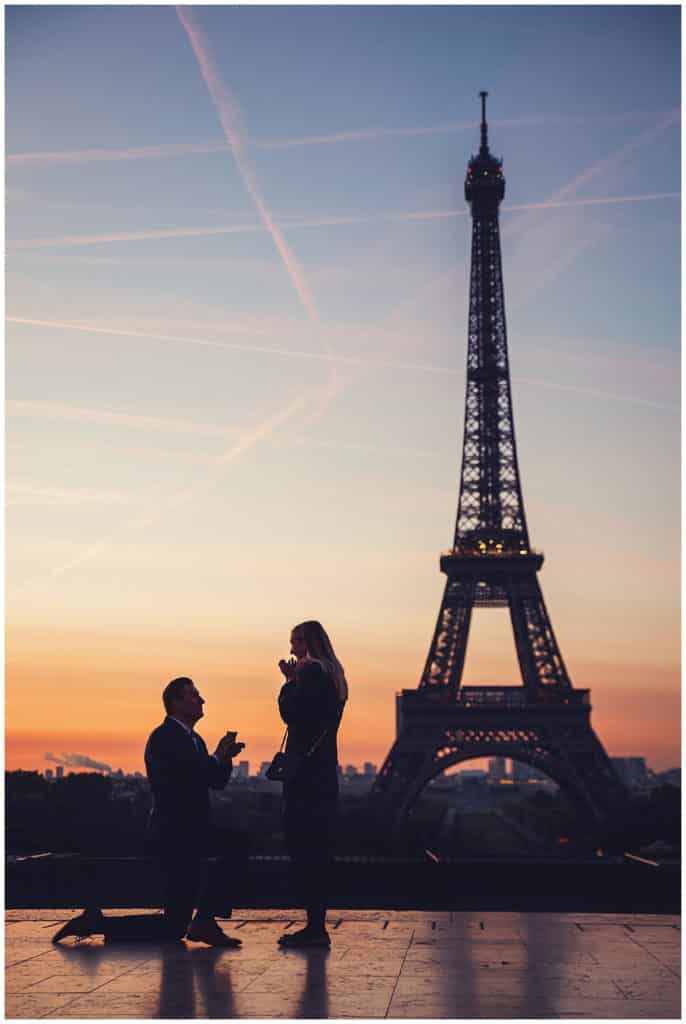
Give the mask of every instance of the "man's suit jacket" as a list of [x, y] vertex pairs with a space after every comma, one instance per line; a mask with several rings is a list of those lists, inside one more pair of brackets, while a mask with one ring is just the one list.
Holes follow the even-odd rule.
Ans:
[[231, 761], [220, 765], [208, 752], [202, 737], [194, 733], [199, 749], [195, 745], [193, 737], [177, 722], [168, 716], [151, 734], [146, 744], [145, 755], [146, 769], [153, 793], [153, 805], [150, 824], [150, 838], [157, 838], [164, 844], [173, 842], [193, 846], [204, 841], [211, 826], [210, 789], [222, 790], [227, 783], [232, 769]]

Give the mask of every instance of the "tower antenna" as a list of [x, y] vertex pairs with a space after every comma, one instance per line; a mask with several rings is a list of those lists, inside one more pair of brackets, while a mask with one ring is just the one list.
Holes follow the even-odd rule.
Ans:
[[482, 109], [481, 132], [481, 153], [483, 154], [488, 153], [488, 140], [487, 136], [488, 128], [486, 120], [486, 99], [488, 95], [488, 91], [482, 91], [479, 93], [481, 100]]

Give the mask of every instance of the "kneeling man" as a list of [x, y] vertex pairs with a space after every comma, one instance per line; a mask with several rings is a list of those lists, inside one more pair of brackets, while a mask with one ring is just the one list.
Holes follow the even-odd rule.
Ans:
[[[221, 831], [212, 824], [209, 789], [222, 790], [231, 776], [233, 758], [245, 747], [236, 741], [236, 733], [228, 733], [221, 739], [213, 755], [209, 755], [204, 740], [194, 731], [194, 725], [203, 715], [204, 700], [190, 678], [181, 677], [171, 681], [161, 695], [167, 716], [148, 738], [144, 763], [154, 796], [148, 836], [160, 860], [164, 883], [163, 914], [132, 915], [106, 918], [98, 907], [90, 906], [82, 914], [65, 924], [54, 936], [53, 943], [71, 935], [82, 937], [93, 934], [104, 934], [107, 940], [130, 941], [178, 940], [184, 937], [216, 946], [239, 947], [241, 940], [226, 935], [215, 922], [215, 915], [231, 916], [231, 909], [221, 891], [240, 869], [245, 858], [245, 840], [237, 834]], [[199, 887], [201, 859], [211, 857], [205, 883]]]

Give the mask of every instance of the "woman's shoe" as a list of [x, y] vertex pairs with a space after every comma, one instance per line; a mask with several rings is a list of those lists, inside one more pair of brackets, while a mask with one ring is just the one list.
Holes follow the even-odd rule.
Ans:
[[306, 927], [301, 930], [293, 933], [286, 933], [278, 939], [278, 943], [284, 948], [329, 948], [331, 943], [329, 936], [325, 929], [321, 931], [315, 931]]

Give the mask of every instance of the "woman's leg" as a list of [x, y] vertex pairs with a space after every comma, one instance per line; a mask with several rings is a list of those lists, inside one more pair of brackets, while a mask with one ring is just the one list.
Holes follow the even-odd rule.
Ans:
[[294, 890], [298, 903], [306, 909], [307, 925], [303, 933], [293, 933], [294, 940], [299, 934], [326, 937], [325, 920], [329, 889], [333, 829], [336, 805], [335, 800], [296, 797], [291, 797], [286, 800], [284, 819], [287, 850], [291, 859]]
[[332, 860], [333, 835], [336, 807], [335, 801], [325, 800], [312, 803], [310, 817], [311, 827], [310, 831], [311, 839], [308, 861], [306, 905], [308, 928], [317, 933], [325, 933], [326, 912], [329, 900]]

